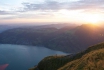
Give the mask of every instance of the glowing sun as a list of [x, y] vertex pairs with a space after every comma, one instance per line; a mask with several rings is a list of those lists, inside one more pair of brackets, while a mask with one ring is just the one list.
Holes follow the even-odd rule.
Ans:
[[[58, 12], [61, 13], [59, 15], [57, 15], [59, 17], [61, 16], [63, 17], [63, 20], [66, 20], [66, 19], [70, 21], [79, 22], [79, 23], [82, 22], [82, 23], [91, 23], [91, 24], [95, 24], [98, 23], [104, 20], [104, 14], [100, 13], [100, 12], [97, 12], [97, 13], [88, 12], [87, 13], [80, 10], [77, 10], [77, 11], [73, 10], [73, 11], [69, 11], [69, 10], [61, 10]], [[61, 14], [61, 15], [60, 15]]]
[[95, 24], [103, 20], [102, 16], [98, 14], [85, 14], [83, 18], [82, 19], [87, 22]]

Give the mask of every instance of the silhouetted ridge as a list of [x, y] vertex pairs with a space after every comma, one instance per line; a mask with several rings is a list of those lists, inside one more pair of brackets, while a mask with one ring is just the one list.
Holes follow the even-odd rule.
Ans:
[[19, 28], [11, 29], [1, 33], [0, 36], [0, 43], [9, 44], [18, 44], [27, 45], [42, 46], [55, 50], [56, 50], [72, 53], [76, 53], [84, 50], [90, 46], [94, 44], [99, 43], [104, 41], [104, 29], [96, 25], [90, 24], [83, 24], [83, 25], [76, 27], [74, 27], [66, 26], [60, 29], [54, 28], [55, 27], [42, 28], [42, 26], [37, 28], [33, 27]]

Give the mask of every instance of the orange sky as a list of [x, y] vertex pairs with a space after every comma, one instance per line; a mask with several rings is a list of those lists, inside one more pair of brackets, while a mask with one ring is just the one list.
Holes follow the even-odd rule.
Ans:
[[32, 0], [19, 0], [15, 2], [14, 2], [11, 0], [2, 0], [4, 1], [0, 1], [0, 23], [27, 23], [44, 22], [59, 22], [80, 23], [92, 23], [96, 24], [97, 23], [104, 22], [104, 12], [103, 8], [104, 0], [99, 0], [101, 1], [95, 0], [72, 0], [68, 1], [68, 0], [63, 1], [57, 0], [38, 0], [40, 1]]

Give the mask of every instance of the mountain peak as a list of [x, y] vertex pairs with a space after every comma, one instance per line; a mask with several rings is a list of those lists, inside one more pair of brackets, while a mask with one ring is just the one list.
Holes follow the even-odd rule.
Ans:
[[92, 28], [99, 27], [98, 25], [94, 24], [82, 24], [81, 27], [88, 27]]
[[95, 24], [81, 24], [83, 25], [79, 26], [79, 29], [82, 30], [90, 32], [95, 32], [103, 29], [102, 28], [102, 27], [99, 26]]

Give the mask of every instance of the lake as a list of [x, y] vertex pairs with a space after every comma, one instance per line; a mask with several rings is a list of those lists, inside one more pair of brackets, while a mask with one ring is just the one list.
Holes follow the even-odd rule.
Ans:
[[44, 58], [44, 57], [57, 54], [62, 55], [66, 54], [66, 53], [58, 51], [51, 50], [44, 47], [30, 46], [18, 45], [4, 44], [0, 44], [0, 65], [6, 64], [10, 64], [9, 65], [6, 69], [7, 70], [27, 70], [32, 67], [33, 67], [38, 64], [38, 62]]

